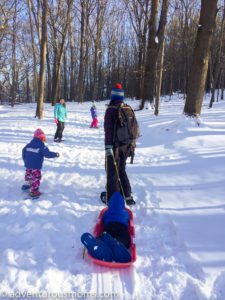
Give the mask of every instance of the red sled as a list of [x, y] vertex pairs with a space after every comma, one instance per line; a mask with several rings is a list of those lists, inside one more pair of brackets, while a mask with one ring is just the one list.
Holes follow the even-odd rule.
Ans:
[[[135, 233], [133, 223], [133, 215], [131, 211], [127, 207], [126, 209], [130, 216], [129, 224], [128, 227], [128, 231], [130, 235], [131, 239], [131, 244], [129, 249], [131, 256], [132, 260], [131, 261], [126, 263], [110, 262], [104, 261], [97, 259], [94, 258], [88, 253], [89, 258], [95, 263], [102, 266], [106, 267], [115, 268], [123, 268], [131, 266], [136, 260], [136, 246], [134, 242], [133, 241], [134, 236], [135, 238]], [[100, 236], [103, 232], [104, 225], [103, 221], [102, 216], [104, 213], [108, 208], [109, 207], [105, 207], [100, 213], [98, 218], [98, 222], [96, 224], [94, 229], [93, 236], [96, 238]]]

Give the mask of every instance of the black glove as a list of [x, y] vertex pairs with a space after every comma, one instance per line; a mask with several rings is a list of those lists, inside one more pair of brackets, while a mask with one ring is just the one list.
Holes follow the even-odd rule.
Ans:
[[56, 156], [59, 157], [61, 155], [58, 153], [56, 153]]

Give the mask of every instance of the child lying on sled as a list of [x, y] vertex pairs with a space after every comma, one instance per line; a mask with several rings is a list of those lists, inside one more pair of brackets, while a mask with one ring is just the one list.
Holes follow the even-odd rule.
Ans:
[[95, 258], [106, 261], [122, 262], [123, 263], [131, 261], [131, 257], [130, 253], [128, 249], [130, 247], [131, 239], [128, 230], [128, 226], [130, 218], [128, 211], [125, 208], [125, 203], [124, 199], [120, 193], [115, 192], [110, 199], [108, 205], [108, 209], [104, 213], [102, 217], [104, 225], [103, 234], [97, 238], [96, 238], [89, 233], [85, 233], [81, 236], [81, 240], [87, 249], [90, 255]]

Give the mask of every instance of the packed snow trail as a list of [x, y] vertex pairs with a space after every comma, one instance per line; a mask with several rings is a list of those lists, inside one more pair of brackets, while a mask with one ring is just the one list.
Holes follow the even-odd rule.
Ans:
[[[97, 103], [100, 129], [91, 129], [90, 103], [67, 103], [68, 111], [64, 134], [65, 143], [53, 143], [55, 128], [52, 105], [45, 104], [44, 120], [34, 119], [35, 104], [24, 104], [13, 107], [0, 106], [0, 180], [1, 184], [0, 203], [0, 294], [8, 295], [17, 291], [35, 293], [41, 292], [58, 293], [93, 293], [107, 296], [114, 293], [120, 299], [151, 299], [155, 300], [174, 299], [188, 300], [225, 299], [225, 268], [223, 252], [225, 248], [223, 242], [225, 225], [223, 196], [224, 192], [225, 123], [221, 115], [225, 113], [221, 106], [216, 110], [203, 112], [208, 123], [197, 128], [181, 117], [182, 106], [178, 99], [162, 104], [160, 117], [155, 118], [148, 109], [136, 113], [140, 125], [142, 136], [139, 140], [133, 165], [127, 164], [127, 170], [137, 205], [132, 207], [136, 235], [137, 261], [131, 268], [118, 270], [109, 269], [95, 265], [86, 257], [83, 261], [82, 256], [83, 247], [80, 241], [81, 233], [92, 232], [100, 211], [103, 207], [99, 197], [105, 185], [103, 120], [106, 102]], [[20, 190], [24, 176], [24, 168], [21, 154], [22, 148], [31, 140], [34, 130], [39, 127], [43, 129], [47, 137], [49, 149], [60, 153], [60, 158], [44, 160], [40, 190], [44, 193], [38, 201], [24, 200], [26, 193]], [[194, 242], [197, 237], [200, 242], [199, 248], [207, 242], [211, 252], [207, 252], [207, 246], [202, 257], [195, 251]], [[201, 231], [205, 226], [209, 230], [208, 220], [214, 222], [210, 232], [206, 232], [204, 237]], [[204, 267], [208, 259], [215, 260], [211, 267]], [[218, 236], [210, 240], [216, 229]], [[207, 157], [208, 169], [205, 165], [204, 157]], [[130, 101], [132, 107], [138, 104], [134, 101]], [[214, 256], [220, 255], [217, 262]]]

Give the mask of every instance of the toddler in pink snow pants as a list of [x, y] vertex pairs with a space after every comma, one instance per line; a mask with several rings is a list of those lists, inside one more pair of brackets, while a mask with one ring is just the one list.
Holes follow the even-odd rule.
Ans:
[[97, 127], [98, 125], [97, 111], [96, 106], [97, 105], [93, 104], [90, 110], [91, 112], [92, 118], [93, 120], [90, 126], [92, 128], [99, 128]]
[[96, 118], [94, 118], [91, 124], [91, 127], [93, 127], [97, 128], [98, 123], [98, 119]]
[[26, 168], [25, 175], [25, 182], [28, 182], [30, 186], [30, 190], [32, 193], [36, 193], [39, 189], [41, 177], [41, 170], [39, 169], [32, 169]]
[[25, 184], [21, 188], [25, 190], [30, 188], [30, 193], [31, 197], [35, 197], [40, 195], [39, 189], [41, 177], [41, 172], [42, 166], [44, 159], [44, 157], [49, 158], [59, 157], [59, 153], [49, 151], [48, 147], [43, 143], [46, 141], [46, 137], [42, 129], [38, 128], [34, 133], [33, 139], [23, 148], [22, 153], [22, 157], [24, 161], [25, 170]]

